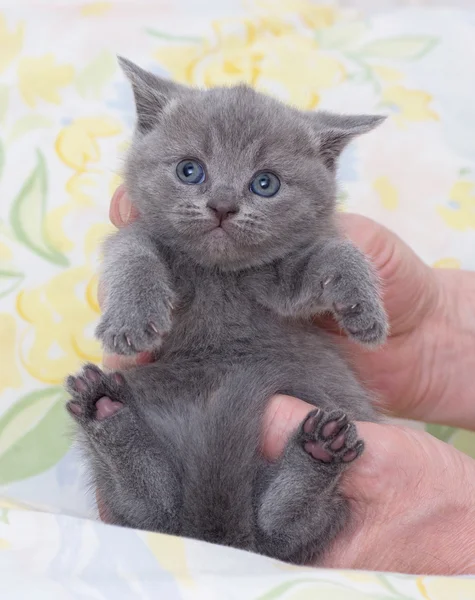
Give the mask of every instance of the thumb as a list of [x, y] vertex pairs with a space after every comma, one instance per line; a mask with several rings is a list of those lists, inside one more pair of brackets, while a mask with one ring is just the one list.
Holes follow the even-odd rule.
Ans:
[[109, 216], [111, 221], [116, 227], [120, 228], [137, 219], [139, 213], [132, 203], [126, 192], [124, 185], [120, 185], [114, 193], [110, 203]]
[[277, 459], [282, 453], [288, 440], [310, 411], [314, 410], [316, 407], [296, 398], [284, 395], [276, 395], [270, 401], [264, 414], [263, 425], [262, 450], [264, 455], [271, 460]]

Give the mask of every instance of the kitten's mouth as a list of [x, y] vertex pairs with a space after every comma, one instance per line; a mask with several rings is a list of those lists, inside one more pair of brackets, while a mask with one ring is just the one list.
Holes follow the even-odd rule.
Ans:
[[218, 225], [214, 227], [213, 228], [210, 233], [212, 233], [215, 235], [219, 236], [223, 236], [227, 235], [227, 231], [225, 229], [222, 225]]
[[221, 232], [221, 234], [228, 233], [228, 228], [229, 230], [228, 224], [226, 221], [222, 221], [218, 223], [215, 223], [211, 230], [213, 232]]

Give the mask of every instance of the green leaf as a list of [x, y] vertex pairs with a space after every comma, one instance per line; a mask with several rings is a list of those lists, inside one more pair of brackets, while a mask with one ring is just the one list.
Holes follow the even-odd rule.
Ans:
[[8, 108], [9, 90], [8, 86], [5, 84], [0, 84], [0, 121], [1, 123], [4, 119]]
[[353, 21], [346, 23], [340, 23], [330, 28], [320, 30], [316, 36], [317, 41], [324, 49], [333, 49], [344, 50], [354, 45], [354, 44], [363, 34], [367, 28], [364, 22], [358, 21]]
[[427, 424], [425, 427], [426, 431], [435, 437], [441, 440], [441, 441], [448, 442], [457, 428], [447, 426], [432, 424]]
[[117, 67], [116, 59], [114, 55], [108, 51], [105, 50], [100, 53], [83, 69], [79, 73], [76, 79], [76, 87], [80, 95], [84, 98], [90, 97], [95, 98], [99, 98], [104, 86], [113, 76]]
[[49, 241], [43, 225], [46, 209], [47, 179], [47, 173], [44, 158], [41, 152], [37, 150], [37, 164], [27, 179], [13, 203], [10, 214], [10, 222], [16, 239], [44, 258], [60, 266], [65, 266], [69, 264], [67, 258], [53, 247]]
[[35, 129], [51, 127], [54, 124], [52, 120], [42, 115], [33, 114], [29, 114], [23, 117], [22, 117], [15, 122], [10, 131], [9, 142], [12, 142], [23, 135]]
[[67, 426], [67, 416], [64, 406], [66, 395], [65, 391], [60, 387], [53, 387], [33, 392], [25, 396], [8, 411], [0, 421], [0, 485], [20, 480], [42, 473], [56, 464], [66, 453], [70, 446], [70, 441], [65, 433]]
[[428, 36], [400, 36], [372, 41], [360, 48], [356, 53], [360, 57], [365, 58], [411, 60], [421, 58], [435, 46], [438, 40], [434, 37]]
[[24, 274], [19, 272], [12, 271], [0, 270], [0, 298], [4, 297], [16, 289], [20, 285], [24, 278]]
[[451, 443], [455, 448], [473, 458], [475, 458], [475, 432], [471, 432], [464, 430], [459, 430], [452, 436]]
[[148, 34], [159, 39], [170, 41], [183, 42], [188, 42], [197, 43], [202, 41], [202, 38], [193, 36], [188, 36], [176, 35], [163, 32], [156, 30], [152, 28], [146, 28], [145, 31]]

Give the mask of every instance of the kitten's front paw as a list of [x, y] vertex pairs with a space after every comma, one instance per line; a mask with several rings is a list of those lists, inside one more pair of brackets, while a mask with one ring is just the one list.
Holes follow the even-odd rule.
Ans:
[[349, 337], [360, 343], [371, 346], [378, 346], [384, 343], [386, 339], [388, 331], [388, 325], [385, 313], [382, 307], [378, 305], [363, 301], [348, 305], [335, 303], [333, 308], [337, 320], [344, 329]]
[[369, 285], [363, 281], [361, 289], [356, 289], [354, 285], [342, 276], [334, 276], [321, 283], [324, 294], [328, 299], [336, 319], [349, 337], [362, 344], [375, 347], [385, 343], [388, 332], [388, 324], [385, 312], [375, 287]]
[[124, 302], [114, 301], [105, 311], [96, 329], [96, 336], [102, 343], [106, 352], [118, 354], [131, 355], [146, 351], [157, 350], [162, 344], [164, 339], [171, 329], [172, 319], [173, 300], [171, 294], [165, 297], [141, 298], [139, 302]]

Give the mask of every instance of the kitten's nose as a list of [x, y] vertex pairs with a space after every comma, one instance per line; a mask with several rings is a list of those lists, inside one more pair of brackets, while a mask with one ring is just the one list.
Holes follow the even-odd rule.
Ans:
[[219, 220], [220, 224], [224, 220], [228, 218], [232, 215], [238, 213], [238, 207], [235, 201], [231, 199], [210, 199], [207, 204], [207, 206], [215, 215]]

